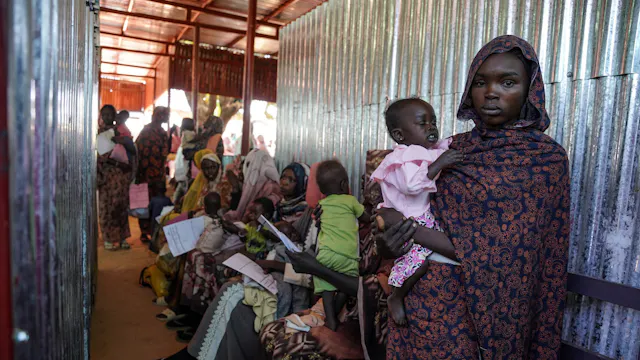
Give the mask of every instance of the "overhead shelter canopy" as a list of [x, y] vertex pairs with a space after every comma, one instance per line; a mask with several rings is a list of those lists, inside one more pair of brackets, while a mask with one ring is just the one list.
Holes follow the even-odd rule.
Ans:
[[[100, 18], [101, 70], [102, 74], [144, 76], [155, 77], [155, 69], [162, 58], [175, 53], [175, 44], [182, 40], [195, 41], [195, 26], [200, 28], [200, 43], [244, 51], [246, 47], [245, 35], [247, 28], [248, 0], [101, 0]], [[279, 50], [278, 37], [280, 28], [311, 10], [326, 0], [259, 0], [257, 6], [257, 24], [254, 50], [257, 54], [276, 56]]]

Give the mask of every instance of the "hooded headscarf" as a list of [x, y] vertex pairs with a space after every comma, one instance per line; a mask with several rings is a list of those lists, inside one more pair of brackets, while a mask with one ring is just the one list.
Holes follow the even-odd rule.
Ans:
[[[210, 190], [215, 189], [216, 185], [219, 183], [222, 176], [222, 169], [219, 170], [215, 180], [211, 181], [207, 179], [202, 171], [197, 175], [184, 198], [182, 206], [182, 212], [187, 212], [195, 209], [200, 205], [205, 194], [202, 193], [204, 189]], [[194, 161], [197, 168], [200, 169], [204, 160], [209, 160], [221, 165], [221, 162], [217, 155], [210, 150], [205, 149], [197, 152], [194, 157]]]
[[[230, 211], [224, 217], [229, 220], [240, 220], [244, 214], [249, 204], [257, 199], [261, 197], [269, 197], [276, 205], [281, 198], [279, 190], [279, 175], [273, 159], [266, 151], [254, 149], [246, 156], [243, 166], [243, 173], [244, 177], [242, 195], [236, 211]], [[265, 185], [270, 185], [271, 189], [266, 189]]]
[[[484, 359], [556, 359], [561, 343], [562, 318], [566, 292], [567, 256], [570, 226], [569, 169], [565, 149], [544, 133], [550, 121], [545, 109], [544, 87], [538, 59], [532, 46], [524, 40], [514, 36], [499, 36], [484, 46], [473, 59], [457, 117], [474, 120], [476, 126], [472, 131], [454, 136], [451, 148], [461, 150], [466, 157], [463, 162], [443, 171], [437, 183], [438, 191], [432, 199], [432, 211], [453, 243], [464, 273], [463, 285], [466, 291], [466, 304], [474, 324]], [[521, 53], [531, 79], [526, 102], [521, 111], [521, 118], [512, 124], [499, 129], [486, 128], [474, 110], [470, 95], [471, 84], [477, 71], [489, 56], [514, 50]]]

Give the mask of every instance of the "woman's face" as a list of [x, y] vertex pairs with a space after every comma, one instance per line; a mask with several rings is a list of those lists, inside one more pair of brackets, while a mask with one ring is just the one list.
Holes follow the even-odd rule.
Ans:
[[211, 181], [216, 179], [219, 171], [219, 164], [215, 162], [208, 159], [204, 159], [206, 160], [203, 160], [201, 166], [201, 170], [206, 178], [207, 180]]
[[475, 74], [472, 84], [471, 95], [474, 109], [483, 122], [490, 127], [501, 127], [518, 120], [522, 108], [526, 100], [530, 80], [523, 63], [518, 57], [510, 53], [503, 53], [489, 56]]
[[113, 126], [115, 121], [116, 115], [115, 111], [113, 109], [106, 107], [108, 108], [103, 108], [100, 113], [101, 117], [100, 115], [102, 121], [105, 126], [109, 127]]
[[286, 197], [291, 197], [296, 195], [295, 192], [297, 184], [295, 173], [290, 169], [286, 169], [282, 174], [280, 180], [280, 187], [282, 195]]

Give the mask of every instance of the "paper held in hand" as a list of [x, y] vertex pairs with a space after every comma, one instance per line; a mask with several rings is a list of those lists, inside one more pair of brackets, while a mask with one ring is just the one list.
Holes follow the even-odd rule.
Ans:
[[275, 295], [278, 293], [276, 280], [269, 274], [265, 274], [262, 268], [256, 263], [244, 255], [239, 253], [237, 253], [222, 263], [224, 265], [237, 271], [257, 282], [268, 291]]
[[259, 223], [264, 226], [281, 240], [287, 249], [292, 252], [301, 252], [297, 245], [292, 242], [286, 235], [281, 232], [270, 222], [263, 216], [260, 216], [258, 220]]
[[99, 155], [103, 155], [113, 150], [116, 144], [111, 139], [116, 135], [113, 129], [108, 130], [98, 134], [97, 139], [96, 145], [97, 149]]
[[192, 219], [179, 222], [162, 227], [170, 249], [173, 256], [176, 257], [195, 249], [197, 243], [205, 228], [204, 217], [200, 217]]

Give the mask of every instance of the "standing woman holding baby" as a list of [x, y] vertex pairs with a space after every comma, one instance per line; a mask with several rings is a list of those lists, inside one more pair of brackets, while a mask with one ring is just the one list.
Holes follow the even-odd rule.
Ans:
[[567, 155], [562, 147], [543, 133], [551, 123], [545, 109], [544, 87], [539, 63], [532, 45], [514, 36], [499, 36], [483, 47], [473, 60], [458, 113], [460, 119], [471, 119], [476, 123], [473, 131], [453, 136], [450, 148], [463, 152], [464, 160], [442, 171], [431, 204], [432, 212], [444, 232], [416, 226], [393, 209], [379, 211], [387, 230], [377, 236], [379, 251], [388, 258], [396, 258], [406, 253], [414, 242], [459, 262], [460, 264], [430, 261], [426, 273], [410, 290], [404, 301], [407, 325], [399, 326], [390, 321], [387, 345], [387, 359], [557, 359], [561, 341], [562, 317], [566, 292], [567, 252], [570, 225], [569, 172]]

